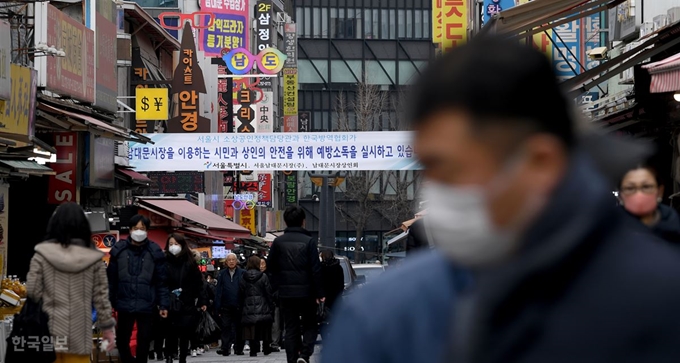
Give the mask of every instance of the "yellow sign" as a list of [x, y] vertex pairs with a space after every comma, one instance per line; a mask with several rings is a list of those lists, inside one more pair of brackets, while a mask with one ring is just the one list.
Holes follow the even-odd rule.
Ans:
[[297, 69], [293, 68], [285, 68], [283, 74], [283, 84], [284, 90], [283, 94], [284, 112], [284, 116], [298, 116], [298, 78]]
[[[552, 62], [553, 56], [553, 46], [551, 41], [552, 35], [552, 29], [548, 29], [544, 32], [542, 32], [533, 35], [533, 44], [534, 48], [542, 51]], [[519, 5], [525, 4], [530, 2], [533, 0], [519, 0]], [[522, 43], [524, 44], [525, 40], [523, 38]]]
[[34, 115], [34, 110], [36, 91], [34, 72], [31, 68], [23, 67], [11, 63], [11, 93], [10, 100], [5, 102], [4, 113], [0, 113], [0, 133], [27, 136], [32, 134], [32, 123]]
[[136, 88], [136, 105], [135, 109], [136, 113], [136, 120], [168, 120], [168, 106], [169, 102], [168, 97], [168, 88]]
[[0, 113], [0, 133], [16, 135], [28, 136], [33, 134], [33, 122], [35, 102], [35, 84], [36, 78], [34, 75], [35, 71], [30, 68], [20, 66], [12, 64], [10, 70], [12, 89], [9, 101], [5, 101], [5, 112]]
[[248, 209], [244, 208], [239, 211], [240, 215], [240, 225], [245, 228], [249, 229], [252, 235], [256, 235], [256, 226], [255, 209]]
[[443, 0], [432, 0], [432, 19], [431, 21], [432, 29], [431, 33], [433, 37], [433, 43], [437, 44], [441, 43], [442, 37], [443, 13], [443, 3], [442, 5]]
[[439, 0], [441, 7], [441, 15], [440, 19], [432, 19], [438, 22], [435, 26], [440, 26], [441, 36], [439, 41], [442, 52], [446, 52], [457, 46], [462, 44], [467, 41], [469, 13], [468, 4], [466, 0]]
[[260, 53], [261, 60], [259, 66], [260, 67], [262, 72], [268, 74], [274, 74], [278, 73], [281, 69], [283, 65], [283, 61], [280, 55], [281, 53], [274, 48], [268, 48]]

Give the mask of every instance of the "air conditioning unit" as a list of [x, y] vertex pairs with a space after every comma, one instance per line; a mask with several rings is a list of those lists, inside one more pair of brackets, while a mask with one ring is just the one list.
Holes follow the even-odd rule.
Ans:
[[679, 21], [680, 21], [680, 7], [674, 7], [670, 9], [667, 12], [669, 24], [673, 24]]
[[120, 141], [116, 141], [115, 144], [115, 155], [119, 157], [127, 158], [128, 156], [128, 147], [127, 142]]

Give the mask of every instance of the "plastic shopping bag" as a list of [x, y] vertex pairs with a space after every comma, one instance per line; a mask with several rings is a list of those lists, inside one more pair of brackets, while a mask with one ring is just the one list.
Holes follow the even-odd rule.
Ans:
[[196, 331], [196, 335], [200, 342], [207, 344], [218, 341], [221, 335], [221, 331], [218, 325], [212, 317], [208, 312], [202, 311], [199, 317], [199, 322]]

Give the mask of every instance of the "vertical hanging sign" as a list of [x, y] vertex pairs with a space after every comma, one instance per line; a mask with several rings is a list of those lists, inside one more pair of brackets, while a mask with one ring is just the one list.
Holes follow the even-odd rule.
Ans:
[[[272, 4], [271, 0], [259, 0], [256, 5], [255, 9], [256, 27], [256, 34], [257, 54], [258, 54], [265, 49], [272, 47], [274, 34], [272, 24]], [[263, 77], [259, 83], [259, 87], [264, 91], [272, 91], [272, 79], [269, 77]]]
[[179, 62], [174, 72], [172, 84], [172, 90], [177, 96], [178, 115], [169, 120], [167, 128], [169, 133], [210, 133], [210, 119], [201, 116], [200, 112], [199, 93], [206, 94], [206, 88], [203, 76], [203, 72], [197, 61], [196, 48], [190, 23], [186, 22], [184, 25], [180, 50]]
[[283, 93], [284, 115], [284, 123], [283, 128], [284, 132], [298, 132], [298, 86], [297, 63], [297, 40], [296, 25], [293, 23], [288, 23], [284, 26], [286, 49], [286, 54], [287, 58], [284, 64], [283, 75]]

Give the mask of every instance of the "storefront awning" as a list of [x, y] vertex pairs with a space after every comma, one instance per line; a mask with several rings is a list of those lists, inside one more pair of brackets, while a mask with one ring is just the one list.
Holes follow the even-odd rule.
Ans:
[[494, 15], [481, 32], [485, 33], [521, 37], [526, 37], [536, 34], [563, 24], [569, 23], [577, 19], [607, 10], [623, 2], [624, 0], [536, 0], [511, 8]]
[[0, 160], [0, 165], [10, 169], [10, 175], [14, 174], [33, 175], [37, 176], [48, 175], [55, 175], [56, 173], [50, 168], [44, 165], [39, 164], [35, 161], [21, 160]]
[[408, 237], [408, 231], [405, 231], [395, 237], [394, 237], [387, 241], [387, 244], [388, 246], [394, 243], [400, 242], [401, 241]]
[[643, 68], [648, 70], [649, 74], [651, 75], [650, 90], [651, 93], [660, 93], [680, 91], [680, 53], [662, 60], [642, 66]]
[[117, 166], [115, 172], [117, 177], [129, 183], [138, 184], [142, 184], [147, 185], [151, 183], [151, 179], [133, 170]]
[[566, 93], [571, 97], [576, 97], [604, 82], [612, 78], [617, 76], [624, 71], [679, 44], [680, 44], [680, 21], [661, 29], [640, 39], [640, 44], [636, 47], [629, 51], [621, 54], [593, 68], [562, 82], [561, 86]]
[[134, 19], [141, 27], [141, 31], [147, 34], [154, 42], [154, 48], [165, 48], [166, 50], [171, 52], [180, 49], [180, 42], [159, 25], [152, 16], [148, 13], [137, 3], [130, 1], [124, 1], [119, 4], [119, 9], [122, 8], [125, 13], [125, 16]]
[[185, 199], [177, 198], [166, 198], [138, 197], [137, 202], [138, 206], [152, 212], [182, 223], [184, 228], [190, 227], [199, 228], [205, 230], [208, 238], [220, 239], [224, 240], [227, 239], [250, 238], [251, 235], [249, 230], [237, 224], [215, 214], [190, 202]]

